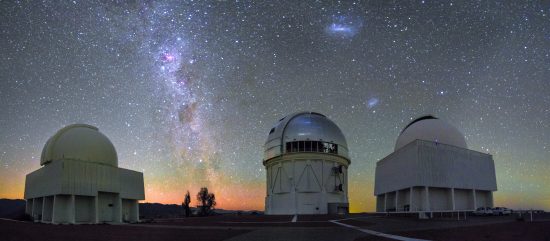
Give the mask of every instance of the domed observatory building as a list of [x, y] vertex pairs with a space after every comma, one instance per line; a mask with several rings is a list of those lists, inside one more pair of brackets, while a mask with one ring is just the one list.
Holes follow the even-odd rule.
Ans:
[[74, 124], [61, 129], [47, 141], [43, 149], [40, 162], [41, 168], [27, 175], [25, 185], [26, 213], [30, 215], [37, 221], [51, 223], [104, 223], [137, 222], [139, 218], [138, 200], [144, 200], [144, 188], [143, 173], [119, 168], [116, 150], [110, 140], [93, 126], [81, 124]]
[[267, 172], [267, 195], [265, 201], [265, 214], [324, 214], [347, 213], [349, 208], [348, 197], [348, 168], [350, 162], [346, 140], [338, 126], [324, 115], [313, 112], [301, 112], [289, 115], [279, 120], [270, 131], [265, 146], [265, 156], [263, 162]]
[[491, 155], [467, 149], [468, 148], [463, 134], [454, 127], [443, 121], [432, 116], [423, 116], [413, 121], [404, 128], [397, 140], [394, 152], [377, 162], [375, 177], [375, 188], [374, 193], [377, 198], [376, 208], [378, 212], [415, 212], [424, 213], [438, 211], [471, 211], [479, 207], [493, 207], [493, 192], [497, 190], [494, 162]]

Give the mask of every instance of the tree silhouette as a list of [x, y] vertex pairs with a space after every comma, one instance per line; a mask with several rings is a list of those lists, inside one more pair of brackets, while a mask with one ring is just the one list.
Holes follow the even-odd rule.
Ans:
[[201, 204], [200, 209], [200, 214], [203, 216], [210, 214], [211, 210], [216, 206], [216, 202], [214, 193], [209, 193], [207, 188], [203, 186], [203, 189], [202, 187], [197, 195], [197, 199], [200, 203]]
[[188, 217], [190, 216], [190, 205], [191, 199], [189, 191], [187, 191], [187, 193], [185, 195], [184, 202], [182, 204], [183, 207], [185, 212], [185, 216]]

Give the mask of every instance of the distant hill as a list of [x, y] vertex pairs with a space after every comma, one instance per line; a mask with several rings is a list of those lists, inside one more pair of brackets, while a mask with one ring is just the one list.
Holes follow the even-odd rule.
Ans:
[[[181, 205], [171, 204], [149, 203], [140, 203], [139, 206], [140, 218], [144, 219], [159, 218], [173, 218], [184, 217], [185, 214]], [[215, 209], [214, 212], [218, 214], [237, 214], [235, 213], [244, 214], [264, 214], [260, 211], [247, 211], [233, 210]], [[191, 207], [191, 211], [193, 214], [197, 210], [195, 207]]]
[[0, 199], [0, 218], [18, 219], [22, 219], [24, 215], [25, 211], [25, 207], [26, 203], [25, 200], [17, 199]]
[[[139, 212], [140, 218], [144, 218], [148, 219], [153, 218], [172, 218], [181, 217], [185, 214], [181, 205], [171, 204], [149, 203], [139, 203]], [[191, 211], [194, 211], [193, 207]]]

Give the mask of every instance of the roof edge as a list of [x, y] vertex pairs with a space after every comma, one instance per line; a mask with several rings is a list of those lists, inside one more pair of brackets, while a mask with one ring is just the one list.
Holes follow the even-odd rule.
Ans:
[[401, 132], [400, 134], [402, 134], [406, 129], [414, 124], [423, 120], [434, 119], [440, 119], [436, 117], [435, 117], [432, 115], [426, 115], [419, 117], [410, 122]]

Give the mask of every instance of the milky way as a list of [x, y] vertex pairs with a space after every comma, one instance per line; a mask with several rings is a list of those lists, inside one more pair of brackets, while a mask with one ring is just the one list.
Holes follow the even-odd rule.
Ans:
[[149, 1], [130, 3], [109, 3], [104, 1], [20, 2], [0, 1], [0, 111], [0, 197], [22, 198], [25, 175], [38, 168], [41, 150], [47, 139], [63, 126], [77, 122], [95, 125], [112, 140], [118, 152], [119, 166], [144, 172], [147, 202], [180, 203], [186, 190], [196, 193], [202, 185], [215, 192], [222, 209], [263, 209], [265, 193], [265, 172], [262, 163], [264, 141], [273, 124], [285, 115], [297, 111], [310, 110], [325, 114], [341, 127], [348, 140], [351, 158], [350, 175], [350, 207], [352, 211], [372, 211], [374, 207], [373, 185], [375, 163], [391, 152], [400, 130], [419, 115], [432, 114], [451, 123], [464, 133], [471, 149], [494, 155], [499, 190], [494, 194], [497, 206], [550, 208], [550, 96], [550, 4], [544, 1], [456, 2], [426, 0], [405, 2], [382, 1], [378, 3], [293, 1], [279, 3], [180, 1]]

